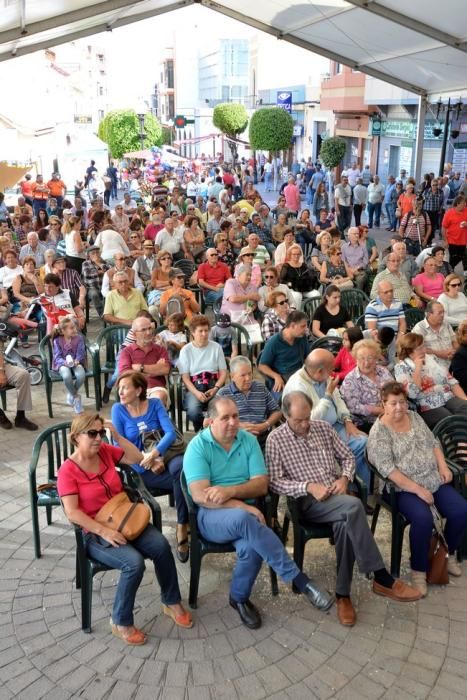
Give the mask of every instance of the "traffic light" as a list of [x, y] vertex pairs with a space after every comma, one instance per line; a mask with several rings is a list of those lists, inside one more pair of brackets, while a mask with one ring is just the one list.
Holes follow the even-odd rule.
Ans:
[[185, 127], [187, 123], [187, 121], [184, 115], [176, 115], [174, 121], [174, 125], [175, 127], [180, 129]]

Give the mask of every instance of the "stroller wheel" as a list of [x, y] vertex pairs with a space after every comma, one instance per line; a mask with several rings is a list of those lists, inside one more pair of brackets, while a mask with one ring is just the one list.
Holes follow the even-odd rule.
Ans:
[[30, 376], [30, 382], [32, 386], [40, 384], [43, 378], [43, 373], [41, 367], [40, 367], [30, 365], [26, 368]]

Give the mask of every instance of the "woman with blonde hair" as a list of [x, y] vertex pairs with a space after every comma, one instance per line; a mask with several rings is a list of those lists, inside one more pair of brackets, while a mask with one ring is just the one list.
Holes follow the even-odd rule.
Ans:
[[[136, 594], [142, 580], [145, 569], [144, 558], [152, 559], [161, 591], [162, 609], [178, 626], [189, 628], [193, 623], [190, 613], [185, 610], [182, 604], [174, 558], [169, 543], [154, 525], [149, 523], [140, 535], [130, 542], [118, 531], [101, 524], [95, 518], [99, 511], [110, 499], [123, 491], [122, 483], [115, 467], [120, 461], [126, 464], [141, 463], [145, 460], [142, 452], [133, 444], [119, 434], [110, 421], [106, 421], [98, 414], [85, 413], [74, 419], [71, 426], [70, 441], [74, 447], [73, 453], [64, 461], [58, 472], [57, 488], [66, 516], [70, 522], [83, 528], [85, 535], [85, 545], [89, 556], [113, 569], [120, 569], [120, 575], [113, 604], [110, 626], [112, 634], [128, 645], [137, 646], [147, 643], [147, 634], [134, 626], [134, 607]], [[104, 443], [106, 428], [110, 430], [115, 446]]]
[[443, 286], [444, 292], [437, 298], [444, 308], [445, 314], [444, 319], [453, 326], [457, 326], [462, 322], [467, 320], [467, 298], [462, 290], [464, 282], [461, 276], [456, 273], [452, 273], [447, 276], [444, 281]]
[[296, 243], [287, 249], [286, 259], [280, 271], [280, 282], [287, 285], [293, 294], [295, 308], [300, 310], [303, 297], [313, 296], [312, 292], [316, 289], [317, 281], [314, 270], [310, 269], [303, 260], [303, 255], [301, 247]]

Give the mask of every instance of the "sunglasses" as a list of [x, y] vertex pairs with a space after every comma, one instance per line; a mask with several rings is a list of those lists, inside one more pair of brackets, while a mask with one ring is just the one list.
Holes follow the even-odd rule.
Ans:
[[284, 299], [285, 300], [279, 301], [278, 300], [277, 305], [281, 305], [281, 306], [289, 303], [288, 302], [288, 301]]
[[461, 283], [453, 283], [448, 285], [451, 287], [460, 287], [462, 286]]
[[80, 434], [85, 434], [91, 439], [95, 439], [99, 435], [100, 438], [103, 439], [106, 437], [106, 430], [103, 428], [99, 430], [94, 429], [90, 429], [86, 431], [84, 431]]
[[245, 254], [241, 257], [254, 257], [254, 254]]
[[213, 254], [209, 254], [209, 257], [218, 257], [218, 254], [216, 253], [211, 253]]
[[158, 259], [162, 260], [171, 260], [172, 258], [168, 256], [164, 256]]
[[264, 279], [275, 279], [275, 276], [273, 275], [266, 275], [265, 274]]

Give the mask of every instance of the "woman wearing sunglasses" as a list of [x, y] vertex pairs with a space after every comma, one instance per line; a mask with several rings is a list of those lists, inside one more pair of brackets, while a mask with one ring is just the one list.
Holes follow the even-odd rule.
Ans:
[[261, 333], [264, 341], [267, 341], [271, 337], [284, 329], [288, 314], [290, 313], [290, 309], [287, 297], [287, 295], [281, 291], [273, 291], [268, 298], [268, 305], [269, 307], [264, 315], [261, 327]]
[[260, 298], [258, 302], [258, 307], [261, 312], [265, 312], [270, 306], [269, 301], [270, 297], [273, 292], [281, 292], [287, 299], [291, 307], [293, 307], [293, 297], [287, 285], [279, 283], [279, 272], [276, 267], [271, 265], [265, 268], [263, 277], [264, 283], [258, 290]]
[[[143, 462], [143, 455], [138, 448], [119, 434], [110, 421], [106, 421], [97, 414], [84, 413], [72, 421], [70, 436], [74, 451], [59, 469], [57, 487], [66, 515], [70, 522], [84, 528], [87, 553], [94, 559], [121, 572], [113, 605], [110, 624], [112, 633], [127, 644], [137, 646], [145, 644], [148, 635], [135, 627], [133, 612], [136, 593], [142, 580], [145, 568], [144, 558], [152, 559], [160, 588], [164, 614], [168, 615], [177, 625], [189, 628], [193, 623], [190, 613], [186, 612], [182, 604], [174, 558], [169, 544], [163, 535], [150, 523], [134, 541], [128, 542], [121, 533], [96, 522], [95, 517], [99, 510], [114, 496], [124, 489], [115, 467], [119, 461], [128, 464]], [[105, 426], [110, 430], [115, 447], [102, 442], [106, 435]]]
[[445, 312], [445, 320], [453, 326], [457, 326], [462, 322], [467, 320], [467, 299], [464, 293], [462, 292], [463, 282], [462, 278], [457, 274], [453, 273], [446, 277], [443, 284], [444, 292], [438, 297], [438, 301], [442, 304]]

